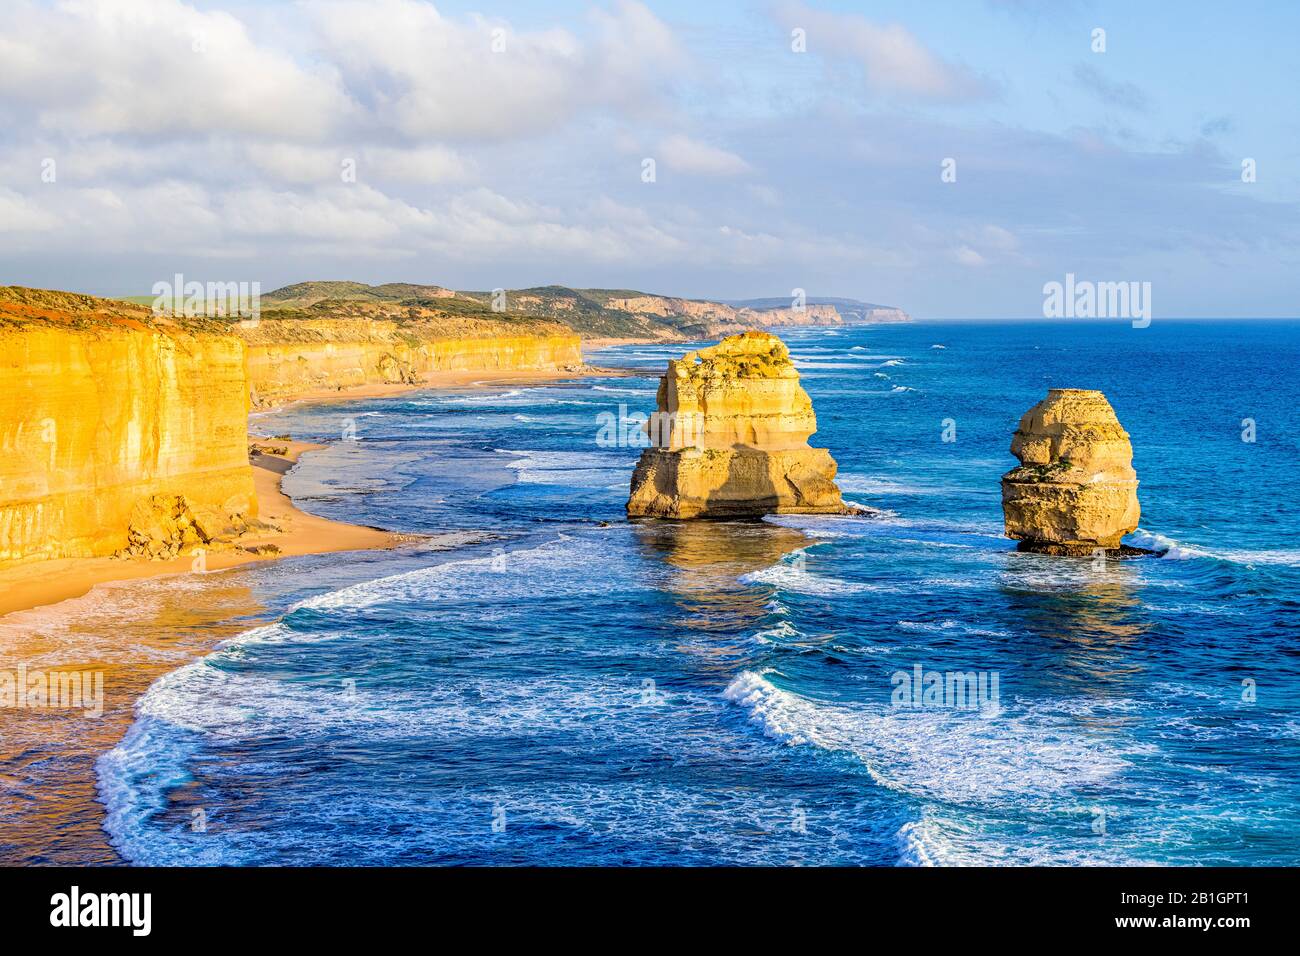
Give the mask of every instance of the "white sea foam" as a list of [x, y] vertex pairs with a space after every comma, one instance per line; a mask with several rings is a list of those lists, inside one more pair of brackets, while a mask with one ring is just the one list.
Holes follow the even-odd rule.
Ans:
[[385, 603], [396, 603], [433, 598], [460, 599], [499, 595], [502, 600], [520, 596], [604, 594], [604, 580], [588, 573], [590, 567], [601, 567], [605, 574], [623, 574], [629, 582], [636, 580], [641, 571], [617, 551], [611, 552], [591, 537], [578, 539], [560, 534], [556, 539], [533, 548], [515, 550], [484, 557], [454, 561], [356, 585], [308, 599], [296, 606], [318, 610], [359, 609]]
[[757, 642], [766, 644], [783, 643], [803, 636], [796, 628], [787, 621], [783, 620], [772, 627], [762, 630], [753, 635], [753, 639]]
[[506, 463], [506, 467], [515, 471], [519, 483], [569, 486], [580, 488], [607, 488], [613, 485], [624, 485], [633, 467], [633, 462], [608, 454], [584, 452], [497, 449], [498, 453], [521, 456]]
[[505, 408], [535, 406], [551, 407], [562, 406], [601, 407], [601, 403], [561, 397], [567, 390], [552, 388], [520, 388], [497, 392], [492, 391], [467, 395], [451, 395], [427, 401], [411, 401], [409, 405], [443, 408]]
[[591, 390], [606, 393], [645, 396], [652, 397], [656, 395], [656, 390], [652, 388], [648, 389], [625, 388], [597, 385], [593, 385]]
[[917, 622], [902, 620], [898, 621], [898, 628], [909, 631], [951, 634], [962, 634], [981, 637], [1010, 637], [1010, 633], [1003, 631], [976, 627], [964, 622], [949, 619], [938, 622]]
[[867, 517], [849, 517], [814, 515], [770, 515], [763, 518], [765, 522], [802, 531], [820, 537], [895, 537], [899, 528], [914, 533], [930, 533], [967, 536], [984, 539], [979, 546], [1005, 551], [1013, 549], [1015, 543], [1005, 538], [1001, 526], [993, 522], [968, 522], [922, 517], [905, 517], [892, 510], [878, 510]]
[[1260, 549], [1214, 548], [1183, 544], [1163, 535], [1138, 528], [1128, 539], [1134, 546], [1165, 552], [1162, 556], [1168, 560], [1212, 559], [1250, 566], [1265, 565], [1300, 567], [1300, 549]]
[[851, 473], [841, 473], [835, 481], [843, 492], [864, 494], [925, 495], [945, 493], [948, 489], [938, 486], [927, 486], [916, 483], [903, 483], [888, 477], [864, 475]]
[[[873, 592], [896, 592], [899, 586], [852, 582], [814, 573], [789, 558], [768, 568], [744, 575], [738, 580], [747, 584], [768, 584], [785, 591], [818, 596], [844, 595]], [[802, 553], [797, 551], [794, 555]]]
[[[877, 783], [915, 797], [977, 807], [1023, 807], [1046, 803], [1083, 787], [1101, 785], [1126, 770], [1137, 748], [1122, 739], [1090, 738], [1054, 703], [1003, 702], [1003, 708], [991, 717], [978, 711], [895, 708], [883, 703], [854, 705], [817, 702], [775, 686], [768, 672], [743, 671], [725, 688], [724, 698], [742, 708], [766, 736], [792, 746], [807, 746], [856, 758]], [[1104, 712], [1109, 702], [1090, 701], [1093, 712]]]

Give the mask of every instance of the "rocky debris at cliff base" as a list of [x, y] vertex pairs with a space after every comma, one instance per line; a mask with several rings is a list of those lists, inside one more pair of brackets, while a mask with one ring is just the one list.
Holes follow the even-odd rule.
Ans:
[[197, 548], [208, 550], [225, 550], [236, 546], [237, 539], [247, 534], [275, 530], [274, 526], [237, 514], [225, 514], [215, 509], [194, 510], [185, 495], [152, 495], [133, 508], [127, 532], [127, 545], [113, 555], [119, 559], [142, 558], [160, 561], [174, 559]]
[[419, 384], [421, 380], [418, 374], [409, 363], [402, 360], [391, 354], [386, 353], [381, 356], [376, 364], [376, 370], [381, 379], [387, 383], [412, 385]]
[[770, 513], [860, 514], [859, 508], [845, 504], [835, 483], [836, 463], [827, 450], [810, 448], [806, 440], [817, 430], [811, 400], [802, 387], [784, 342], [769, 333], [753, 331], [725, 338], [717, 345], [686, 354], [681, 360], [670, 361], [657, 391], [657, 422], [669, 422], [668, 435], [646, 426], [657, 447], [644, 450], [633, 475], [627, 511], [630, 517], [657, 517], [678, 519], [758, 517]]
[[277, 545], [270, 543], [264, 543], [266, 544], [241, 546], [237, 550], [255, 556], [274, 556], [282, 553], [282, 549]]
[[1018, 550], [1047, 554], [1089, 557], [1099, 548], [1122, 557], [1144, 549], [1125, 550], [1120, 538], [1136, 529], [1140, 516], [1131, 442], [1102, 392], [1078, 389], [1050, 389], [1047, 397], [1025, 413], [1013, 438], [1011, 451], [1022, 463], [1002, 477], [1002, 493], [1006, 535], [1019, 541]]

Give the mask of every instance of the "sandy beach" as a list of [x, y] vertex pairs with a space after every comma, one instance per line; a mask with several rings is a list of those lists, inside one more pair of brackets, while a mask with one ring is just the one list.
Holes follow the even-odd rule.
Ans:
[[[79, 711], [29, 707], [5, 711], [0, 750], [0, 792], [11, 796], [10, 811], [0, 810], [0, 823], [16, 848], [44, 843], [31, 835], [55, 829], [61, 836], [39, 859], [0, 847], [0, 864], [123, 863], [103, 831], [103, 808], [96, 789], [95, 761], [119, 741], [134, 719], [136, 702], [158, 678], [209, 652], [215, 644], [267, 619], [269, 611], [240, 578], [214, 572], [296, 556], [389, 549], [422, 543], [440, 550], [455, 547], [464, 533], [451, 531], [444, 542], [331, 520], [299, 510], [281, 488], [283, 477], [306, 455], [326, 447], [258, 433], [256, 415], [250, 421], [249, 442], [263, 451], [250, 456], [260, 521], [271, 528], [239, 538], [239, 549], [206, 553], [206, 573], [196, 573], [192, 555], [166, 561], [104, 557], [32, 562], [0, 570], [0, 665], [11, 671], [56, 673], [71, 668], [99, 673], [103, 682], [102, 713], [82, 720]], [[582, 371], [447, 372], [412, 385], [374, 386], [300, 394], [280, 404], [347, 401], [424, 390], [462, 390], [547, 382], [565, 378], [622, 374], [615, 370], [586, 369]], [[181, 588], [154, 586], [165, 577], [185, 584]]]
[[[268, 550], [260, 555], [243, 550], [213, 551], [205, 555], [206, 569], [210, 572], [259, 561], [299, 555], [393, 547], [408, 539], [384, 531], [329, 520], [303, 512], [280, 490], [282, 477], [296, 464], [302, 454], [324, 447], [300, 442], [277, 441], [270, 444], [284, 448], [284, 455], [259, 454], [251, 458], [260, 520], [280, 530], [246, 535], [238, 541], [241, 548]], [[75, 558], [29, 563], [0, 571], [0, 614], [50, 605], [86, 594], [98, 584], [115, 581], [194, 573], [194, 557], [185, 556], [169, 561], [112, 558]]]
[[[338, 389], [319, 389], [296, 393], [287, 400], [267, 402], [260, 410], [307, 402], [326, 402], [388, 397], [394, 395], [423, 390], [469, 389], [546, 383], [568, 378], [601, 377], [620, 377], [628, 374], [625, 370], [588, 367], [581, 370], [563, 372], [552, 369], [496, 371], [447, 371], [431, 373], [423, 381], [416, 383], [378, 384], [356, 386]], [[583, 346], [599, 347], [594, 341]], [[617, 344], [611, 339], [606, 345]]]
[[[297, 508], [281, 488], [283, 477], [305, 456], [326, 446], [258, 434], [255, 417], [250, 423], [249, 443], [264, 450], [251, 456], [260, 520], [274, 529], [240, 537], [239, 548], [279, 550], [255, 555], [244, 550], [216, 551], [206, 554], [206, 573], [196, 573], [191, 555], [167, 561], [103, 557], [40, 561], [0, 570], [0, 665], [9, 670], [57, 672], [73, 667], [103, 675], [102, 713], [88, 720], [66, 710], [29, 707], [5, 711], [0, 760], [7, 769], [0, 777], [0, 791], [13, 797], [15, 810], [0, 813], [0, 824], [18, 846], [42, 842], [25, 836], [54, 827], [62, 836], [40, 859], [8, 856], [0, 846], [0, 863], [123, 863], [102, 830], [103, 810], [96, 789], [95, 760], [119, 741], [133, 721], [135, 704], [155, 680], [211, 650], [215, 644], [267, 619], [268, 611], [243, 582], [217, 571], [294, 556], [390, 549], [426, 541], [437, 548], [455, 547], [463, 533], [451, 532], [443, 542], [320, 518]], [[547, 372], [452, 372], [415, 385], [377, 386], [294, 396], [293, 402], [346, 401], [428, 389], [467, 389], [553, 381], [580, 373]], [[183, 588], [156, 588], [149, 582], [166, 577], [188, 581]], [[116, 628], [100, 618], [120, 621], [124, 606], [131, 608], [132, 619]], [[58, 786], [48, 786], [53, 762], [58, 763]]]
[[[285, 451], [283, 455], [261, 454], [252, 458], [259, 519], [279, 530], [246, 535], [238, 541], [242, 548], [255, 549], [272, 546], [279, 551], [257, 554], [239, 550], [209, 552], [205, 558], [208, 572], [261, 561], [311, 554], [390, 548], [413, 539], [378, 529], [352, 525], [315, 516], [298, 509], [281, 490], [281, 480], [303, 455], [324, 447], [256, 434], [255, 421], [250, 426], [250, 442]], [[132, 560], [113, 558], [75, 558], [36, 562], [0, 569], [0, 619], [11, 612], [46, 606], [84, 595], [98, 583], [193, 573], [193, 557], [187, 556], [168, 561]], [[313, 402], [332, 402], [376, 398], [420, 390], [469, 389], [549, 382], [568, 377], [615, 376], [626, 374], [620, 370], [592, 369], [568, 373], [553, 370], [507, 371], [452, 371], [432, 374], [426, 381], [412, 384], [374, 385], [299, 393], [279, 405]]]

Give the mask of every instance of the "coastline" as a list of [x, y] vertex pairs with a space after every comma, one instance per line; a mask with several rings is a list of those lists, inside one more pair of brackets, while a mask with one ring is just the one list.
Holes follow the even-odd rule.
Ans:
[[[0, 781], [13, 795], [23, 794], [21, 810], [2, 819], [14, 845], [0, 848], [0, 865], [123, 865], [127, 862], [109, 841], [95, 766], [99, 758], [119, 743], [136, 718], [136, 703], [159, 678], [209, 653], [220, 643], [265, 620], [266, 610], [246, 586], [222, 574], [195, 574], [189, 555], [172, 560], [77, 558], [33, 562], [0, 570], [0, 648], [6, 667], [59, 670], [72, 661], [103, 674], [103, 714], [96, 719], [69, 719], [67, 710], [31, 708], [0, 711], [4, 730], [0, 758], [9, 768]], [[440, 536], [409, 535], [327, 519], [299, 509], [282, 490], [283, 477], [306, 455], [328, 446], [262, 436], [252, 416], [249, 427], [249, 444], [270, 445], [284, 454], [254, 454], [251, 459], [260, 520], [279, 529], [240, 538], [240, 546], [276, 545], [279, 553], [211, 552], [205, 557], [208, 572], [314, 554], [391, 550], [419, 540], [454, 548], [456, 541], [439, 542]], [[358, 400], [409, 391], [484, 388], [619, 373], [617, 369], [573, 371], [451, 372], [414, 385], [374, 386], [293, 396], [282, 403]], [[111, 608], [121, 608], [122, 591], [166, 577], [191, 577], [201, 589], [167, 606], [147, 596], [138, 613], [146, 614], [128, 636], [95, 625], [100, 598], [94, 593], [100, 586], [118, 591], [106, 600]], [[59, 844], [31, 857], [30, 847], [43, 845], [38, 835], [53, 825], [63, 835]]]
[[[430, 390], [473, 389], [526, 384], [545, 384], [571, 378], [606, 377], [625, 377], [630, 373], [621, 369], [609, 369], [587, 366], [581, 369], [481, 370], [460, 370], [435, 372], [414, 383], [371, 384], [334, 389], [315, 389], [264, 402], [253, 409], [254, 415], [305, 402], [320, 403], [386, 397], [417, 391]], [[590, 343], [584, 342], [584, 350]]]
[[[302, 555], [396, 548], [414, 537], [319, 517], [298, 509], [281, 488], [283, 476], [306, 454], [326, 447], [292, 440], [272, 440], [255, 432], [256, 414], [303, 402], [343, 402], [425, 390], [470, 389], [551, 382], [572, 377], [601, 377], [626, 375], [622, 370], [589, 368], [570, 372], [554, 369], [498, 371], [455, 371], [435, 373], [420, 383], [360, 386], [341, 390], [318, 390], [296, 394], [253, 411], [248, 440], [285, 447], [285, 455], [256, 454], [252, 460], [259, 519], [281, 530], [241, 537], [240, 547], [275, 546], [279, 552], [254, 554], [243, 551], [212, 551], [205, 557], [209, 572]], [[98, 584], [193, 573], [191, 556], [165, 561], [103, 557], [38, 561], [0, 569], [0, 623], [10, 614], [49, 606], [86, 595]]]
[[[285, 447], [284, 455], [257, 454], [252, 458], [254, 482], [260, 520], [279, 529], [241, 537], [240, 548], [276, 547], [276, 552], [257, 554], [242, 550], [212, 551], [205, 556], [208, 572], [254, 563], [310, 554], [393, 548], [410, 538], [378, 529], [338, 522], [299, 510], [280, 488], [284, 477], [305, 453], [325, 447], [301, 442], [284, 441], [276, 443]], [[106, 557], [65, 559], [33, 562], [0, 570], [0, 622], [11, 613], [45, 607], [83, 596], [103, 583], [194, 573], [192, 557], [187, 555], [166, 561]]]

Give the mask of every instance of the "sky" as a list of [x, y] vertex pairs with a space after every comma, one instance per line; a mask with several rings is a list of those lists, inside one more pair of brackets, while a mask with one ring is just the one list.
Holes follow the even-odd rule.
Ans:
[[1150, 282], [1152, 313], [1161, 317], [1297, 317], [1300, 309], [1300, 71], [1300, 4], [1054, 0], [679, 2], [430, 3], [417, 0], [262, 2], [155, 0], [8, 0], [0, 33], [0, 282], [111, 295], [146, 294], [161, 280], [260, 282], [263, 291], [302, 280], [412, 281], [472, 290], [546, 285], [621, 288], [692, 297], [843, 296], [900, 307], [923, 319], [1041, 317], [1046, 282]]

